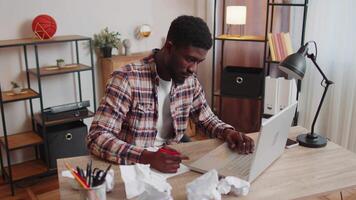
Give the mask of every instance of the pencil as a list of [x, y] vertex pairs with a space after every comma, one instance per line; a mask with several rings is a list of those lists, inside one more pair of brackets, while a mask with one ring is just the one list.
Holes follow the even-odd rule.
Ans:
[[71, 173], [80, 185], [85, 189], [89, 189], [89, 187], [87, 183], [78, 175], [68, 163], [65, 163], [65, 165], [67, 168]]

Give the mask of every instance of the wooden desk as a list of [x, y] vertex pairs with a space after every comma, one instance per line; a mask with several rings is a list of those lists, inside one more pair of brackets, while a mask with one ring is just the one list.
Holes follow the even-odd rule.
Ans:
[[[307, 148], [298, 146], [291, 149], [287, 149], [282, 156], [259, 177], [252, 183], [250, 193], [245, 197], [237, 198], [244, 200], [251, 199], [255, 200], [260, 199], [269, 199], [273, 200], [280, 199], [294, 199], [312, 196], [317, 196], [331, 192], [356, 187], [356, 154], [349, 151], [330, 141], [325, 148], [315, 149]], [[192, 162], [222, 143], [222, 142], [216, 139], [210, 139], [208, 140], [179, 144], [173, 147], [190, 156], [189, 162]], [[61, 199], [78, 199], [78, 193], [70, 188], [69, 184], [61, 177], [60, 172], [65, 169], [64, 162], [68, 162], [74, 166], [78, 165], [84, 168], [90, 157], [84, 156], [57, 160], [59, 182]], [[189, 172], [167, 180], [173, 187], [172, 193], [175, 200], [186, 199], [185, 185], [201, 175], [194, 172]], [[118, 166], [114, 166], [116, 183], [114, 191], [108, 194], [108, 199], [125, 199], [124, 185], [122, 181]], [[290, 134], [291, 138], [302, 132], [307, 131], [303, 128], [299, 127], [292, 127]], [[108, 164], [93, 157], [93, 166], [98, 167], [105, 168]], [[236, 199], [236, 197], [228, 196], [224, 196], [223, 199]]]

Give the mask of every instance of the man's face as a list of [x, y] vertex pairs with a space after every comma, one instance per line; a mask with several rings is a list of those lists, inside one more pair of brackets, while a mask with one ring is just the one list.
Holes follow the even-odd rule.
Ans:
[[177, 47], [173, 45], [172, 45], [170, 50], [170, 54], [167, 65], [171, 77], [176, 83], [180, 84], [184, 83], [185, 79], [187, 78], [195, 73], [197, 69], [197, 65], [204, 60], [208, 51], [202, 48], [195, 47], [191, 46], [185, 47]]

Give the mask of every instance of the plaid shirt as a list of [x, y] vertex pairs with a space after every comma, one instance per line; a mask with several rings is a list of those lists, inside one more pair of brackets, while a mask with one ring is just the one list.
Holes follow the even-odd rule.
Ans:
[[[130, 164], [138, 162], [142, 153], [145, 148], [153, 146], [157, 133], [156, 125], [158, 117], [158, 106], [157, 87], [159, 80], [153, 55], [143, 59], [143, 60], [127, 65], [113, 72], [112, 76], [107, 85], [105, 95], [101, 101], [91, 126], [87, 139], [87, 145], [92, 154], [110, 161], [122, 164]], [[167, 140], [167, 144], [178, 143], [186, 131], [189, 118], [191, 118], [204, 133], [208, 133], [210, 137], [219, 137], [223, 130], [232, 127], [222, 122], [214, 115], [206, 101], [203, 90], [196, 76], [190, 76], [180, 85], [173, 83], [170, 94], [170, 109], [173, 121], [173, 126], [174, 130], [173, 137]]]

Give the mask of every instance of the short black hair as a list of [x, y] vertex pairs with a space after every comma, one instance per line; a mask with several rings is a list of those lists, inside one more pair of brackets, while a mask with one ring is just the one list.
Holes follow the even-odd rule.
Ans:
[[175, 46], [180, 47], [192, 46], [209, 50], [212, 45], [212, 37], [209, 29], [207, 25], [201, 18], [192, 16], [183, 15], [178, 17], [171, 23], [167, 36], [167, 40], [170, 40]]

